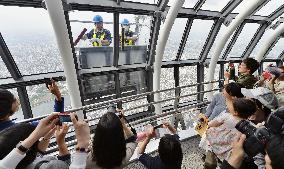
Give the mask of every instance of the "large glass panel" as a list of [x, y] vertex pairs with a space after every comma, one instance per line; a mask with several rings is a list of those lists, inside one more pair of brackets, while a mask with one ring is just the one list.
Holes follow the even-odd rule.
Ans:
[[259, 26], [259, 24], [255, 23], [246, 23], [242, 31], [238, 37], [236, 42], [235, 43], [228, 56], [229, 57], [241, 57], [241, 56], [248, 45], [252, 38], [256, 32]]
[[51, 72], [63, 70], [60, 57], [53, 30], [48, 13], [45, 9], [26, 7], [25, 8], [19, 7], [12, 7], [0, 6], [0, 16], [6, 16], [4, 17], [0, 17], [0, 21], [1, 25], [0, 30], [20, 71], [25, 75]]
[[119, 49], [121, 49], [119, 55], [119, 65], [142, 63], [146, 63], [147, 51], [147, 45], [149, 44], [150, 34], [150, 27], [151, 17], [144, 15], [120, 14], [120, 22], [122, 23], [126, 22], [125, 23], [129, 22], [129, 27], [127, 26], [123, 26], [124, 35], [122, 38], [122, 26], [120, 26], [120, 34], [121, 42], [123, 38], [124, 40], [124, 47]]
[[[180, 86], [184, 86], [194, 84], [198, 83], [197, 82], [197, 67], [195, 66], [184, 66], [186, 67], [181, 67], [179, 68], [180, 78]], [[197, 87], [195, 86], [191, 87], [189, 87], [181, 89], [181, 96], [184, 96], [189, 94], [196, 93], [197, 91]], [[180, 99], [181, 104], [183, 102], [189, 101], [196, 100], [196, 95], [192, 96], [187, 96]]]
[[213, 0], [206, 0], [206, 1], [203, 5], [201, 9], [205, 10], [216, 11], [221, 11], [226, 5], [230, 0], [217, 0], [219, 1]]
[[[198, 1], [199, 0], [185, 0], [183, 7], [188, 8], [193, 8]], [[168, 6], [172, 6], [175, 1], [176, 0], [169, 0], [168, 5]]]
[[266, 57], [267, 58], [278, 58], [280, 54], [284, 51], [284, 40], [282, 37], [275, 45], [272, 49], [268, 54]]
[[188, 38], [185, 46], [184, 51], [181, 58], [182, 60], [189, 59], [198, 59], [205, 43], [211, 28], [213, 24], [213, 21], [203, 20], [199, 19], [195, 19], [193, 22]]
[[182, 37], [184, 30], [186, 25], [187, 19], [183, 18], [177, 18], [175, 21], [170, 33], [165, 49], [165, 51], [164, 55], [163, 60], [167, 61], [171, 60], [175, 60], [179, 47]]
[[256, 13], [255, 15], [259, 15], [266, 16], [270, 15], [274, 11], [282, 5], [283, 5], [283, 0], [270, 0], [268, 3], [257, 12]]
[[[221, 65], [217, 64], [215, 70], [214, 76], [214, 80], [219, 80], [220, 66]], [[209, 81], [209, 72], [210, 74], [209, 69], [209, 67], [205, 67], [204, 72], [205, 77], [204, 81], [207, 82]], [[213, 83], [213, 89], [218, 87], [219, 83]], [[208, 90], [208, 85], [204, 85], [204, 89], [205, 91]], [[236, 65], [235, 66], [236, 68]]]
[[[215, 51], [216, 47], [217, 44], [220, 43], [220, 40], [223, 35], [224, 37], [225, 32], [227, 31], [228, 27], [227, 27], [223, 25], [222, 25], [213, 44], [208, 54], [208, 57], [206, 58], [211, 58], [213, 55]], [[233, 32], [230, 37], [227, 41], [219, 57], [220, 58], [222, 57], [227, 47], [233, 36], [235, 32]]]
[[[161, 90], [166, 89], [173, 88], [175, 87], [174, 74], [174, 69], [172, 68], [162, 68], [161, 71], [161, 76], [160, 82]], [[162, 92], [161, 94], [161, 98], [162, 100], [170, 98], [175, 97], [175, 90], [169, 90], [171, 91]], [[165, 106], [172, 105], [174, 104], [174, 100], [169, 100], [171, 101], [164, 102], [160, 105]]]
[[[45, 84], [39, 84], [41, 85], [29, 86], [28, 85], [27, 90], [31, 107], [32, 107], [33, 116], [35, 117], [40, 116], [47, 114], [48, 114], [54, 111], [54, 104], [55, 96], [50, 93]], [[70, 98], [68, 94], [67, 84], [64, 80], [64, 82], [58, 82], [57, 84], [62, 94], [62, 97], [64, 97], [64, 104], [65, 110], [71, 108], [70, 103]]]
[[[84, 29], [87, 29], [85, 39], [83, 37], [76, 46], [77, 56], [79, 59], [82, 68], [87, 68], [107, 66], [113, 66], [113, 14], [104, 12], [96, 12], [96, 13], [88, 11], [75, 11], [69, 13], [71, 24], [72, 34], [74, 41], [76, 40]], [[104, 23], [95, 25], [93, 19], [99, 22], [102, 20]]]
[[0, 73], [1, 71], [0, 78], [12, 77], [11, 76], [11, 74], [9, 72], [2, 59], [0, 57]]

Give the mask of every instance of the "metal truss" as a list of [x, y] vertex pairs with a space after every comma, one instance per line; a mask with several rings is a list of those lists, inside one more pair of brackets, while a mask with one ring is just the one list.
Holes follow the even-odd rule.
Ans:
[[223, 21], [223, 19], [218, 19], [220, 20], [215, 20], [213, 26], [212, 26], [208, 37], [207, 37], [205, 45], [204, 45], [201, 53], [199, 59], [202, 63], [203, 62], [205, 61], [212, 46], [215, 41], [217, 35], [222, 25]]
[[266, 22], [262, 24], [261, 24], [257, 31], [256, 32], [248, 45], [242, 55], [241, 58], [248, 58], [250, 54], [251, 54], [253, 50], [256, 46], [259, 41], [263, 35], [265, 31], [269, 25], [269, 24], [270, 23]]
[[266, 57], [277, 43], [280, 39], [282, 37], [278, 37], [277, 40], [276, 38], [274, 42], [273, 42], [265, 53], [263, 57], [264, 60]]
[[199, 0], [195, 5], [193, 8], [196, 12], [198, 12], [206, 1], [207, 0]]
[[245, 21], [241, 23], [241, 24], [236, 30], [233, 36], [226, 49], [222, 57], [222, 58], [226, 60], [233, 47], [242, 31], [246, 23]]
[[226, 17], [231, 14], [231, 12], [243, 1], [241, 0], [231, 0], [221, 11], [221, 17]]
[[179, 48], [177, 53], [176, 60], [180, 60], [181, 57], [185, 47], [189, 34], [189, 33], [191, 29], [191, 27], [193, 23], [193, 19], [190, 19], [190, 17], [187, 21], [186, 25], [181, 41]]
[[284, 49], [280, 55], [279, 55], [278, 59], [282, 61], [283, 63], [284, 57]]

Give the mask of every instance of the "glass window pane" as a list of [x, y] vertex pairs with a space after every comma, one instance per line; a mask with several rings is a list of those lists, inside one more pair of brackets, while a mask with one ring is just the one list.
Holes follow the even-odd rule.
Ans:
[[182, 60], [189, 59], [198, 59], [205, 43], [211, 28], [213, 24], [213, 21], [212, 21], [196, 19], [193, 22], [188, 38], [185, 46], [184, 51], [181, 57]]
[[[69, 13], [71, 24], [72, 34], [74, 41], [76, 40], [85, 27], [87, 30], [85, 34], [87, 36], [85, 40], [82, 38], [76, 46], [77, 56], [81, 64], [81, 68], [87, 68], [107, 66], [113, 66], [113, 14], [104, 12], [96, 12], [96, 13], [88, 11], [74, 11]], [[98, 21], [102, 19], [104, 24], [98, 24], [98, 26], [94, 25], [93, 18], [98, 15]], [[110, 44], [106, 44], [106, 40], [110, 41]], [[100, 40], [104, 40], [103, 44]], [[94, 31], [97, 32], [94, 35]]]
[[[220, 40], [222, 36], [224, 36], [225, 33], [228, 28], [229, 27], [227, 27], [223, 25], [222, 25], [219, 31], [213, 44], [208, 54], [208, 57], [206, 58], [211, 58], [213, 55], [215, 51], [216, 47], [217, 44], [220, 43]], [[230, 37], [227, 41], [219, 57], [220, 58], [222, 57], [227, 47], [233, 36], [235, 32], [233, 32]]]
[[282, 38], [280, 39], [279, 40], [268, 54], [266, 57], [267, 58], [278, 58], [280, 54], [284, 51], [284, 39]]
[[[54, 103], [55, 97], [50, 93], [45, 84], [39, 84], [41, 85], [28, 86], [27, 89], [28, 94], [30, 103], [32, 108], [33, 116], [36, 117], [51, 113], [52, 112], [54, 111]], [[57, 83], [60, 90], [62, 94], [62, 97], [64, 97], [64, 104], [65, 110], [71, 108], [70, 98], [68, 94], [67, 84], [64, 80], [64, 82], [59, 82]]]
[[185, 27], [187, 20], [188, 19], [182, 18], [177, 18], [175, 21], [170, 33], [165, 49], [163, 60], [167, 61], [171, 60], [175, 60], [179, 47], [182, 37]]
[[[221, 65], [217, 64], [215, 69], [214, 80], [219, 80], [220, 66]], [[204, 72], [205, 77], [203, 78], [205, 78], [204, 81], [207, 82], [209, 81], [209, 72], [210, 74], [209, 69], [209, 67], [205, 67]], [[220, 83], [213, 83], [213, 89], [217, 88], [219, 84]], [[208, 90], [208, 85], [204, 85], [204, 89], [205, 91]]]
[[[131, 64], [144, 63], [146, 62], [147, 52], [147, 45], [149, 44], [150, 34], [150, 27], [151, 17], [144, 15], [120, 14], [120, 22], [124, 21], [126, 18], [129, 22], [129, 31], [127, 31], [127, 26], [124, 30], [124, 41], [125, 41], [123, 50], [122, 47], [119, 54], [119, 65], [127, 65]], [[120, 38], [122, 39], [121, 35], [122, 33], [122, 27], [120, 24]], [[126, 38], [138, 38], [137, 40], [131, 39], [133, 40], [129, 40]]]
[[[196, 66], [184, 66], [186, 67], [181, 67], [179, 68], [180, 76], [180, 86], [184, 86], [192, 84], [196, 84], [197, 82], [197, 71]], [[187, 95], [189, 94], [196, 93], [197, 91], [197, 87], [195, 86], [193, 87], [189, 87], [181, 89], [181, 96]], [[183, 102], [189, 101], [196, 100], [196, 95], [192, 96], [188, 96], [180, 99], [181, 104]]]
[[[172, 68], [162, 68], [161, 70], [161, 74], [160, 85], [161, 90], [166, 89], [173, 88], [175, 87], [174, 74], [174, 69]], [[173, 90], [169, 90], [171, 91], [162, 92], [161, 94], [161, 98], [162, 100], [174, 97], [175, 95], [175, 91]], [[163, 101], [162, 106], [174, 105], [174, 100], [169, 100], [171, 101], [164, 102]]]
[[19, 7], [12, 7], [0, 6], [0, 16], [7, 16], [0, 18], [0, 23], [3, 23], [0, 29], [14, 59], [19, 69], [23, 75], [43, 73], [49, 72], [62, 71], [63, 69], [59, 52], [56, 42], [52, 26], [49, 18], [48, 13], [45, 9], [26, 7], [25, 8]]
[[9, 72], [2, 59], [0, 57], [0, 73], [1, 71], [0, 78], [12, 77], [11, 76], [11, 74]]
[[238, 37], [236, 42], [235, 43], [228, 56], [229, 57], [241, 57], [241, 56], [248, 45], [252, 38], [256, 32], [259, 26], [259, 24], [253, 23], [246, 23], [242, 31]]
[[[267, 41], [272, 34], [273, 34], [274, 30], [272, 29], [267, 29], [259, 41], [256, 46], [253, 50], [250, 56], [248, 57], [254, 57], [252, 58], [256, 57], [256, 56], [259, 52], [260, 50]], [[278, 53], [278, 52], [282, 52], [283, 51], [280, 49], [281, 51], [277, 51], [279, 50], [279, 48], [275, 48], [275, 52]]]
[[[185, 0], [183, 7], [188, 8], [193, 8], [198, 1], [199, 0]], [[176, 0], [169, 0], [168, 5], [168, 6], [172, 6], [175, 1]]]
[[231, 0], [217, 0], [219, 1], [213, 0], [206, 0], [206, 1], [203, 5], [201, 9], [205, 10], [216, 11], [221, 11], [226, 5]]
[[259, 15], [266, 16], [270, 15], [274, 11], [282, 5], [283, 5], [283, 0], [272, 0], [270, 1], [263, 7], [257, 12], [256, 13], [255, 15]]

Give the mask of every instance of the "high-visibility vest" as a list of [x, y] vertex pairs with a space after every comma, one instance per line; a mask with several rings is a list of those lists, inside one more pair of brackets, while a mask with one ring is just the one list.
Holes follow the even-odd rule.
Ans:
[[[135, 45], [135, 42], [132, 40], [127, 40], [126, 37], [128, 36], [124, 35], [124, 45], [127, 46]], [[121, 39], [122, 42], [122, 37], [120, 37]]]
[[[106, 34], [104, 30], [103, 33], [98, 37], [97, 37], [97, 33], [95, 32], [95, 28], [94, 31], [93, 38], [98, 38], [101, 40], [104, 40]], [[97, 42], [93, 42], [93, 46], [102, 46], [102, 44], [100, 44]]]

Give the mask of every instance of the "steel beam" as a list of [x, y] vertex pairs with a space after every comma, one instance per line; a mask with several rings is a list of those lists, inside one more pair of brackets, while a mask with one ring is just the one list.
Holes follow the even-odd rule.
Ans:
[[269, 25], [270, 24], [266, 22], [264, 23], [258, 28], [257, 32], [256, 32], [248, 45], [242, 55], [241, 58], [248, 58], [252, 52], [253, 50], [256, 46], [259, 41], [262, 37], [266, 29]]
[[246, 23], [245, 20], [236, 30], [233, 36], [226, 49], [222, 57], [222, 58], [226, 60], [228, 56], [236, 42], [244, 27]]
[[114, 21], [114, 25], [113, 29], [114, 35], [113, 34], [114, 39], [113, 44], [113, 57], [114, 57], [113, 61], [113, 65], [114, 67], [118, 67], [119, 57], [119, 52], [120, 48], [119, 47], [120, 43], [119, 32], [120, 34], [119, 29], [119, 13], [114, 13], [113, 15]]
[[199, 0], [195, 5], [193, 8], [196, 12], [200, 10], [203, 5], [206, 1], [207, 0]]
[[32, 114], [31, 106], [29, 100], [28, 94], [25, 86], [20, 86], [22, 87], [17, 87], [18, 96], [19, 98], [22, 110], [23, 111], [24, 119], [33, 118], [33, 112]]
[[282, 37], [278, 37], [270, 46], [266, 52], [263, 57], [264, 60], [266, 57], [274, 47], [280, 39]]
[[267, 17], [270, 18], [266, 21], [272, 22], [279, 17], [284, 13], [284, 4], [282, 5]]
[[179, 48], [177, 53], [176, 60], [180, 60], [181, 57], [184, 50], [184, 48], [186, 44], [189, 34], [189, 32], [190, 32], [193, 21], [194, 20], [189, 18], [187, 21], [186, 25], [182, 38]]
[[215, 41], [217, 35], [222, 25], [223, 21], [223, 19], [218, 19], [220, 20], [215, 20], [213, 26], [212, 26], [209, 34], [206, 40], [206, 42], [203, 47], [202, 51], [199, 58], [200, 61], [203, 62], [205, 61], [212, 46]]
[[243, 0], [231, 0], [221, 11], [221, 16], [223, 17], [227, 17], [242, 1]]

